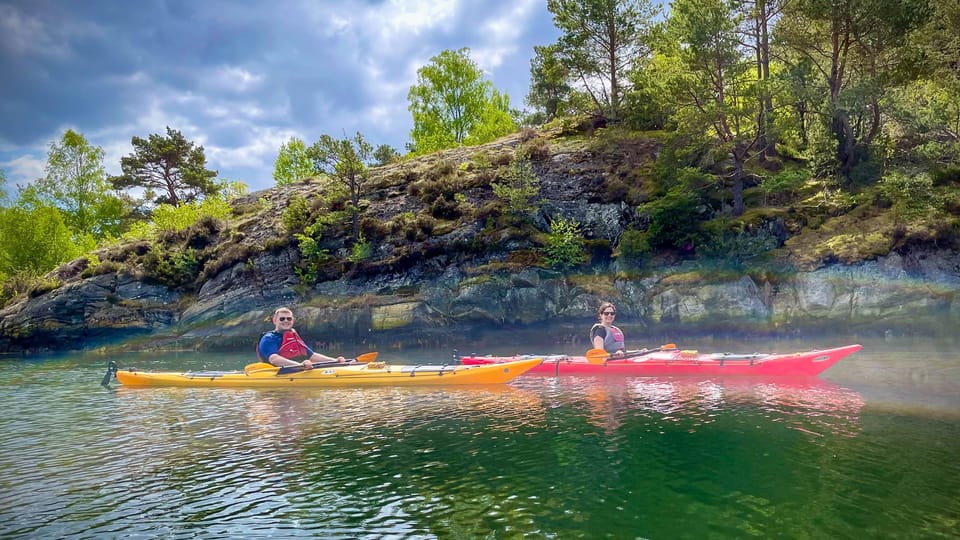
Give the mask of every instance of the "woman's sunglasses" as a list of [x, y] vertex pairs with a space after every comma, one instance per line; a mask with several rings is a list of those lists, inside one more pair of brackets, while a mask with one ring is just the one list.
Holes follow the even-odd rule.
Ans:
[[616, 314], [616, 312], [612, 312], [608, 311], [606, 312], [602, 312], [602, 315], [607, 316], [615, 316]]

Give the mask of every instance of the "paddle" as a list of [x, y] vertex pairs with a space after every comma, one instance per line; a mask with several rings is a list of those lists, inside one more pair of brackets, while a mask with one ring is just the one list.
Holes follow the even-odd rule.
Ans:
[[[250, 363], [243, 369], [247, 376], [256, 374], [261, 376], [270, 374], [281, 375], [308, 370], [303, 365], [279, 367], [265, 362]], [[378, 356], [378, 352], [369, 352], [357, 356], [355, 359], [347, 359], [345, 363], [335, 362], [313, 363], [313, 368], [322, 367], [327, 367], [341, 365], [345, 365], [351, 363], [367, 363], [375, 361]]]
[[[676, 349], [676, 344], [669, 343], [653, 349], [636, 351], [629, 351], [622, 355], [616, 357], [616, 359], [625, 359], [638, 357], [642, 356], [663, 350], [667, 350]], [[591, 349], [586, 352], [586, 357], [589, 363], [594, 364], [603, 364], [613, 355], [602, 349]]]
[[108, 388], [113, 375], [115, 374], [118, 368], [117, 364], [113, 360], [109, 360], [107, 370], [101, 382], [101, 386]]

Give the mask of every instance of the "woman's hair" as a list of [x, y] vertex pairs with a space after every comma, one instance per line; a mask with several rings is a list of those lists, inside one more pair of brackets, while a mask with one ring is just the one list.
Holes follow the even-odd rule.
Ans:
[[605, 309], [610, 308], [616, 310], [615, 305], [610, 302], [602, 302], [599, 307], [597, 311], [597, 315], [598, 319], [602, 320], [602, 313]]

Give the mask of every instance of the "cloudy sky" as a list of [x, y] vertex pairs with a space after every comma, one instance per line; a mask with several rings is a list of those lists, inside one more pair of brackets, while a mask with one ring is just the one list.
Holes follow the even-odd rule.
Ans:
[[209, 168], [218, 170], [222, 178], [244, 181], [253, 191], [273, 186], [273, 164], [279, 145], [295, 135], [310, 144], [324, 134], [340, 137], [360, 131], [371, 144], [388, 144], [402, 152], [413, 123], [406, 102], [409, 87], [416, 82], [416, 71], [444, 49], [470, 48], [470, 55], [496, 87], [509, 95], [513, 107], [522, 108], [529, 84], [529, 67], [534, 45], [550, 44], [559, 37], [544, 0], [83, 0], [0, 0], [0, 163], [9, 187], [42, 177], [49, 143], [71, 128], [84, 134], [91, 144], [104, 148], [107, 173], [118, 174], [120, 158], [132, 152], [131, 137], [165, 133], [167, 125], [205, 148]]

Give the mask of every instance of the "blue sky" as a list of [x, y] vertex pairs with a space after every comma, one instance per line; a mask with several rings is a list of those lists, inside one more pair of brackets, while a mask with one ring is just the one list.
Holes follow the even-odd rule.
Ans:
[[120, 158], [131, 153], [130, 137], [164, 133], [167, 125], [204, 147], [209, 166], [226, 179], [244, 181], [253, 191], [273, 186], [273, 164], [279, 145], [295, 135], [310, 144], [326, 133], [339, 138], [360, 131], [371, 144], [388, 144], [402, 152], [412, 126], [407, 99], [408, 88], [416, 82], [416, 71], [442, 50], [469, 47], [471, 56], [497, 88], [510, 96], [512, 107], [521, 108], [528, 89], [533, 46], [551, 44], [559, 37], [544, 0], [392, 0], [388, 1], [224, 0], [0, 0], [0, 167], [6, 175], [8, 188], [42, 177], [49, 144], [70, 128], [85, 134], [89, 142], [104, 149], [107, 173], [118, 174]]

